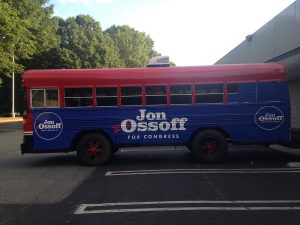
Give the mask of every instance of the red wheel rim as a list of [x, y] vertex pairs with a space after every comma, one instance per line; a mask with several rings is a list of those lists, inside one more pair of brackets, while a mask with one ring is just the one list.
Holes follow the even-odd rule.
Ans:
[[85, 149], [86, 153], [89, 157], [89, 158], [94, 159], [99, 159], [101, 156], [103, 152], [103, 148], [100, 142], [98, 141], [91, 141], [89, 142], [88, 142]]
[[202, 143], [200, 147], [201, 151], [202, 151], [208, 154], [213, 154], [217, 149], [217, 144], [216, 140], [212, 137], [209, 137], [205, 139]]

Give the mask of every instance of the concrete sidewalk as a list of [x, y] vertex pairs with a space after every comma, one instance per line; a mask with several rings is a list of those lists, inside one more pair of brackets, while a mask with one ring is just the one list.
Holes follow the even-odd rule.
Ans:
[[3, 133], [1, 133], [0, 138], [0, 156], [9, 152], [16, 151], [20, 152], [20, 144], [22, 143], [23, 135], [23, 131], [19, 130], [18, 131], [14, 131]]
[[20, 122], [24, 120], [23, 119], [22, 117], [14, 117], [16, 118], [10, 117], [0, 117], [0, 123], [16, 122]]
[[273, 149], [278, 150], [282, 152], [294, 155], [299, 157], [300, 155], [300, 149], [298, 148], [291, 148], [284, 146], [276, 144], [271, 145], [269, 147]]

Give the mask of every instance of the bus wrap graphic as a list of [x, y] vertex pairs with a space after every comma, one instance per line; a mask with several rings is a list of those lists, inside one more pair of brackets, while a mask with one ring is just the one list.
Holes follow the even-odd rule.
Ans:
[[45, 140], [52, 140], [58, 137], [61, 133], [63, 129], [63, 123], [60, 117], [56, 114], [52, 112], [43, 112], [45, 113], [41, 113], [36, 119], [34, 125], [34, 130], [38, 137]]
[[[169, 121], [165, 112], [147, 112], [146, 109], [140, 109], [138, 114], [135, 119], [126, 119], [122, 121], [120, 125], [113, 126], [114, 133], [118, 133], [122, 131], [128, 135], [128, 139], [134, 138], [132, 139], [139, 139], [141, 138], [146, 139], [150, 137], [153, 138], [158, 139], [179, 138], [179, 135], [173, 131], [185, 131], [186, 129], [185, 125], [188, 120], [187, 118], [173, 118]], [[134, 132], [158, 132], [162, 134], [157, 135], [148, 135], [139, 136], [141, 135], [133, 136], [129, 135]], [[167, 135], [161, 133], [169, 131], [173, 132], [172, 135]]]
[[279, 108], [278, 108], [274, 106], [264, 106], [257, 111], [254, 118], [256, 124], [261, 128], [265, 130], [274, 130], [281, 126], [284, 121], [284, 115]]
[[128, 68], [116, 69], [34, 70], [26, 71], [23, 76], [23, 83], [26, 90], [28, 114], [24, 118], [24, 140], [21, 146], [21, 153], [69, 152], [76, 151], [81, 162], [86, 165], [101, 165], [107, 162], [112, 154], [122, 147], [149, 146], [177, 146], [186, 145], [193, 153], [195, 159], [204, 162], [219, 162], [226, 157], [228, 149], [228, 142], [235, 144], [276, 144], [290, 141], [290, 133], [291, 121], [287, 74], [286, 67], [277, 63], [222, 65], [213, 66]]

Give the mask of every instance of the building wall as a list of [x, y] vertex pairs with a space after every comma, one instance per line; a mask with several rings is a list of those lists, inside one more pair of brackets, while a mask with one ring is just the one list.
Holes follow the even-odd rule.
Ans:
[[296, 49], [300, 47], [300, 0], [298, 0], [292, 4], [271, 20], [254, 33], [251, 38], [245, 40], [219, 60], [215, 64], [246, 63], [251, 63], [266, 62], [283, 55]]

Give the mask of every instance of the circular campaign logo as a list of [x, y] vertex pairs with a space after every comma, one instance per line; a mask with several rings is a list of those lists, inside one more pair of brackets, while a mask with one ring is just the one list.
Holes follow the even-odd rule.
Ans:
[[281, 126], [284, 121], [284, 115], [279, 108], [278, 108], [274, 106], [264, 106], [257, 111], [254, 117], [254, 120], [257, 125], [261, 128], [265, 130], [274, 130]]
[[36, 119], [34, 124], [34, 128], [36, 133], [41, 139], [48, 140], [52, 140], [58, 137], [61, 133], [63, 129], [63, 124], [61, 118], [56, 114], [52, 112], [43, 112], [45, 113], [41, 113]]

